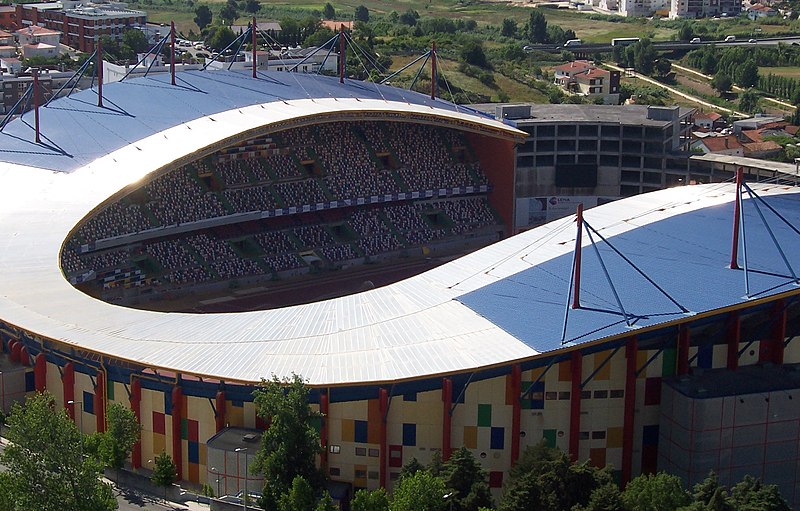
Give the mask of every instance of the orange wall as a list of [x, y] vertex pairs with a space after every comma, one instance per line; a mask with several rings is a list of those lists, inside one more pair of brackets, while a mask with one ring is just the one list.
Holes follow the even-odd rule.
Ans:
[[489, 195], [490, 204], [500, 213], [508, 233], [513, 233], [514, 211], [514, 199], [515, 193], [514, 184], [515, 150], [515, 142], [493, 138], [477, 134], [467, 133], [466, 136], [473, 151], [480, 161], [481, 167], [487, 176], [493, 188]]

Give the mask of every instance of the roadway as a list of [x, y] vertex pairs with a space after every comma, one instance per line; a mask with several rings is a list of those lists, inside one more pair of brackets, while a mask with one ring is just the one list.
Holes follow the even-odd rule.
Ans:
[[[735, 47], [740, 46], [750, 47], [755, 46], [776, 46], [781, 43], [789, 45], [796, 45], [800, 46], [800, 36], [789, 36], [785, 37], [766, 38], [754, 39], [754, 43], [748, 42], [752, 39], [743, 39], [725, 42], [724, 40], [714, 41], [702, 41], [694, 43], [678, 41], [653, 42], [654, 49], [661, 51], [682, 50], [688, 50], [707, 45], [715, 45], [720, 47], [727, 46]], [[525, 45], [524, 50], [528, 52], [537, 51], [542, 51], [550, 53], [559, 53], [565, 50], [577, 53], [610, 53], [613, 49], [610, 43], [603, 43], [601, 44], [585, 44], [567, 47], [560, 45], [545, 44]]]

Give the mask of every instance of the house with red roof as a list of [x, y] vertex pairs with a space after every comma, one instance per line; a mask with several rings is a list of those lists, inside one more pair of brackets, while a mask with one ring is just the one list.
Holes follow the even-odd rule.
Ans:
[[691, 146], [692, 150], [699, 151], [705, 154], [710, 153], [720, 154], [732, 156], [744, 156], [744, 149], [742, 145], [737, 139], [735, 135], [728, 135], [724, 136], [709, 136], [701, 138], [693, 142]]
[[554, 72], [554, 82], [569, 92], [586, 96], [592, 98], [602, 98], [605, 104], [619, 104], [620, 71], [610, 71], [597, 67], [587, 60], [577, 60], [555, 67]]
[[704, 128], [710, 131], [712, 131], [718, 128], [722, 128], [726, 126], [725, 120], [721, 114], [712, 111], [710, 112], [699, 112], [694, 115], [694, 125], [699, 128]]

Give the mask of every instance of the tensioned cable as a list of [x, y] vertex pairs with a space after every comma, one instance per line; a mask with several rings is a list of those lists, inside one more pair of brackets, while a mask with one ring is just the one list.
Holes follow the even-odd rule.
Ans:
[[[293, 73], [286, 69], [287, 73], [293, 76], [291, 77], [295, 82], [303, 91], [306, 96], [313, 99], [312, 96]], [[257, 31], [261, 36], [265, 43], [267, 43], [268, 49], [272, 44], [269, 39], [270, 39], [277, 44], [280, 44], [267, 33], [261, 31]], [[287, 66], [281, 55], [277, 60], [285, 67]], [[269, 49], [266, 50], [269, 52]]]
[[[358, 59], [359, 63], [366, 73], [369, 78], [369, 70], [364, 63], [360, 56], [358, 51], [354, 50], [353, 53], [356, 57]], [[385, 102], [387, 101], [380, 88], [374, 81], [370, 80], [370, 83], [372, 83], [376, 91]], [[355, 44], [350, 37], [351, 44]], [[348, 41], [348, 36], [345, 36], [345, 40]], [[358, 49], [358, 44], [354, 46]]]

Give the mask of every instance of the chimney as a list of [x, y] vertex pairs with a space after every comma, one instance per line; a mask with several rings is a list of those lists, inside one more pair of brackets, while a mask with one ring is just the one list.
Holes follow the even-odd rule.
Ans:
[[726, 149], [729, 148], [729, 141], [728, 137], [724, 137], [726, 138], [724, 140]]

